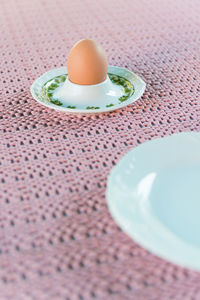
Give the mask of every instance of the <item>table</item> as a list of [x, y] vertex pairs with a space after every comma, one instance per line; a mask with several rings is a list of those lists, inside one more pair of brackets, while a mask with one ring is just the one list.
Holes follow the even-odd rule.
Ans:
[[[0, 300], [88, 300], [93, 299], [108, 300], [140, 300], [189, 300], [200, 299], [200, 275], [195, 272], [173, 265], [152, 255], [135, 243], [118, 228], [108, 211], [105, 195], [107, 177], [111, 169], [127, 151], [145, 141], [183, 131], [200, 131], [200, 52], [200, 5], [199, 0], [142, 0], [110, 1], [75, 0], [71, 1], [61, 0], [54, 1], [50, 0], [0, 0], [0, 182]], [[31, 97], [29, 88], [34, 79], [49, 69], [66, 65], [67, 54], [74, 43], [82, 38], [93, 38], [100, 42], [107, 52], [109, 64], [126, 67], [142, 77], [147, 83], [146, 92], [140, 100], [126, 108], [111, 113], [89, 117], [68, 115], [51, 110], [41, 106]]]

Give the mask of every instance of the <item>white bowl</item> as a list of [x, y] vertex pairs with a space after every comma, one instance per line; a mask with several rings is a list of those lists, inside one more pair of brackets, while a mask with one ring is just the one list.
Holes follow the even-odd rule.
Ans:
[[143, 144], [130, 151], [114, 168], [109, 176], [107, 192], [107, 200], [110, 211], [116, 221], [126, 233], [145, 248], [157, 255], [170, 261], [185, 267], [200, 271], [200, 161], [200, 133], [195, 133], [192, 132], [173, 135], [168, 137], [151, 141]]
[[[57, 76], [67, 74], [67, 68], [63, 67], [58, 69], [54, 69], [47, 72], [34, 81], [30, 89], [33, 97], [36, 101], [43, 105], [53, 109], [69, 113], [75, 113], [88, 114], [101, 113], [110, 111], [118, 109], [131, 104], [141, 97], [144, 92], [146, 85], [144, 81], [138, 76], [127, 69], [113, 66], [108, 66], [108, 72], [122, 77], [129, 81], [133, 85], [135, 90], [132, 96], [130, 96], [127, 100], [123, 102], [119, 102], [119, 98], [121, 95], [122, 91], [120, 87], [112, 83], [108, 78], [102, 83], [95, 85], [88, 86], [86, 85], [79, 85], [72, 83], [68, 80], [63, 84], [63, 88], [54, 92], [57, 93], [57, 97], [60, 97], [63, 102], [65, 106], [60, 106], [56, 105], [52, 103], [46, 99], [40, 97], [41, 90], [46, 82], [56, 77]], [[99, 108], [95, 110], [86, 108], [88, 106], [95, 106]], [[67, 105], [71, 106], [75, 104], [76, 108], [74, 109], [66, 107]], [[109, 106], [111, 102], [113, 105]]]

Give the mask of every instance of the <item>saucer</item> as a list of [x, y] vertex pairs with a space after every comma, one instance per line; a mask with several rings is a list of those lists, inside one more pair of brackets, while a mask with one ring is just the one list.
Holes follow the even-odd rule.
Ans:
[[[110, 90], [103, 88], [106, 92], [105, 96], [90, 99], [98, 89], [94, 86], [79, 86], [69, 82], [67, 83], [71, 85], [68, 90], [70, 91], [69, 100], [67, 99], [63, 102], [53, 96], [63, 94], [58, 92], [59, 87], [64, 86], [68, 81], [67, 74], [67, 68], [65, 67], [51, 70], [45, 73], [34, 81], [30, 89], [33, 97], [36, 101], [45, 106], [56, 110], [68, 113], [92, 114], [97, 113], [102, 113], [115, 110], [131, 104], [141, 97], [144, 92], [146, 85], [144, 81], [138, 76], [132, 72], [124, 68], [109, 66], [108, 69], [108, 79], [110, 81], [114, 88]], [[88, 98], [90, 102], [84, 104], [79, 101], [82, 94], [86, 96], [88, 92]], [[120, 88], [120, 92], [118, 97], [115, 95]], [[77, 94], [77, 100], [76, 97], [73, 103], [73, 96]]]
[[122, 229], [132, 238], [142, 246], [158, 256], [176, 264], [196, 270], [200, 272], [200, 235], [199, 231], [200, 227], [200, 133], [189, 132], [172, 135], [168, 137], [150, 141], [140, 145], [125, 155], [122, 159], [113, 169], [108, 179], [107, 198], [109, 209], [113, 217]]

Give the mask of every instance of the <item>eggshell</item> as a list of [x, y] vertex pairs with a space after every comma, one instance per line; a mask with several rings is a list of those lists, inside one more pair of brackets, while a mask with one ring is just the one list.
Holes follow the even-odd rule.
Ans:
[[96, 41], [89, 39], [83, 39], [76, 43], [72, 48], [69, 54], [68, 58], [67, 67], [69, 79], [73, 83], [81, 85], [92, 85], [97, 84], [102, 82], [106, 79], [108, 70], [108, 64], [106, 54], [104, 50]]

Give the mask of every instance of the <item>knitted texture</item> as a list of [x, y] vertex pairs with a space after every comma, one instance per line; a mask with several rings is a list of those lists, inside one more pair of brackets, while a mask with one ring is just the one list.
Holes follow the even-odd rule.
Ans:
[[[7, 300], [141, 300], [200, 300], [200, 274], [171, 264], [154, 256], [139, 246], [118, 228], [108, 211], [105, 195], [107, 177], [111, 169], [127, 151], [145, 141], [183, 131], [200, 131], [200, 29], [200, 0], [119, 0], [115, 1], [107, 0], [94, 1], [90, 0], [0, 0], [0, 213], [0, 300]], [[128, 68], [143, 78], [148, 85], [142, 98], [132, 105], [114, 112], [90, 117], [69, 115], [40, 106], [30, 95], [30, 86], [33, 81], [47, 70], [66, 65], [67, 55], [73, 44], [81, 38], [92, 38], [97, 40], [107, 52], [109, 64]]]

